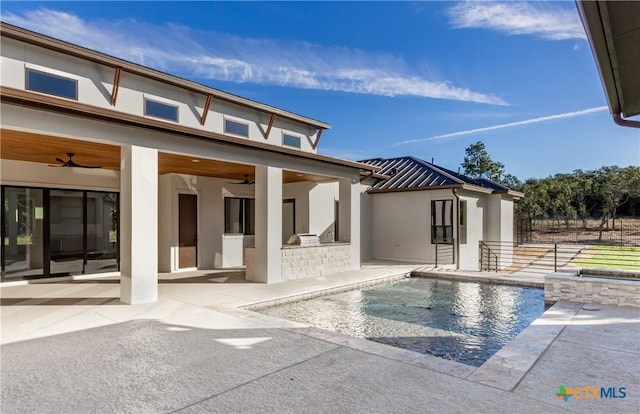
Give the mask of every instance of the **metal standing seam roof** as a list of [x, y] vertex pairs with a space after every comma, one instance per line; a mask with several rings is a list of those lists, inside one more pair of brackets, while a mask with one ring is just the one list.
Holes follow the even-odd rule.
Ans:
[[483, 192], [508, 192], [509, 188], [484, 178], [474, 179], [411, 156], [407, 156], [389, 159], [377, 158], [358, 162], [380, 168], [379, 174], [389, 176], [388, 180], [378, 181], [370, 187], [368, 191], [377, 192], [445, 188], [462, 187]]

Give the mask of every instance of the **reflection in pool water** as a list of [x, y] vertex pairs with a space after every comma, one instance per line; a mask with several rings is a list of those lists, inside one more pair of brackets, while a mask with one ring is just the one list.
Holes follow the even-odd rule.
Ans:
[[263, 309], [260, 312], [322, 328], [452, 360], [478, 367], [544, 312], [544, 293], [542, 289], [480, 283], [451, 281], [425, 278], [412, 278], [398, 283], [359, 290], [350, 291]]

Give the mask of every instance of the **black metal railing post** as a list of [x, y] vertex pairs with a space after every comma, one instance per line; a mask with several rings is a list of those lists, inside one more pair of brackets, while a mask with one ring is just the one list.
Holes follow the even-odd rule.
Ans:
[[554, 243], [554, 272], [557, 272], [557, 243]]
[[435, 246], [435, 267], [438, 267], [438, 243], [436, 243]]

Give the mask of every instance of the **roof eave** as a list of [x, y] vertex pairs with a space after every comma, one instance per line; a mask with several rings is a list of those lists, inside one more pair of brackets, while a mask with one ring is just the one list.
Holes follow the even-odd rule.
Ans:
[[606, 29], [602, 18], [598, 1], [576, 1], [577, 8], [585, 30], [587, 37], [601, 80], [611, 113], [621, 113], [622, 109], [620, 105], [616, 83], [616, 77], [614, 73], [613, 64], [607, 43], [607, 36], [606, 31], [611, 29]]
[[438, 190], [459, 189], [464, 187], [458, 184], [453, 185], [442, 186], [424, 187], [399, 188], [389, 189], [370, 189], [366, 191], [371, 194], [382, 193], [408, 192], [411, 191], [431, 191]]
[[611, 114], [615, 123], [622, 126], [640, 128], [640, 121], [626, 119], [623, 117], [632, 117], [640, 114], [640, 110], [630, 108], [630, 105], [625, 105], [623, 97], [623, 84], [620, 71], [621, 63], [618, 59], [618, 54], [625, 51], [616, 49], [612, 28], [613, 23], [608, 8], [616, 2], [576, 0], [576, 5], [595, 61]]
[[246, 107], [306, 124], [316, 129], [330, 129], [331, 125], [327, 123], [244, 98], [182, 78], [93, 50], [18, 27], [4, 22], [0, 22], [0, 34], [4, 37], [10, 38], [54, 51], [77, 57], [92, 62], [115, 68], [120, 67], [123, 71], [205, 95], [211, 95], [215, 98]]
[[505, 194], [513, 197], [517, 199], [522, 198], [524, 198], [524, 193], [516, 191], [511, 189], [509, 189], [505, 190], [495, 191], [492, 193], [497, 194]]
[[237, 138], [209, 131], [201, 130], [181, 125], [175, 125], [161, 121], [124, 113], [51, 96], [44, 96], [37, 93], [6, 87], [0, 85], [0, 101], [5, 104], [10, 104], [70, 115], [97, 119], [108, 122], [114, 122], [196, 138], [212, 140], [231, 145], [244, 147], [288, 155], [294, 155], [301, 158], [318, 161], [339, 166], [359, 169], [361, 173], [377, 173], [381, 168], [373, 166], [314, 153], [279, 147], [269, 144]]
[[464, 184], [460, 187], [464, 190], [478, 192], [486, 194], [490, 194], [494, 193], [494, 190], [490, 189], [491, 188], [482, 187], [474, 185], [466, 184]]

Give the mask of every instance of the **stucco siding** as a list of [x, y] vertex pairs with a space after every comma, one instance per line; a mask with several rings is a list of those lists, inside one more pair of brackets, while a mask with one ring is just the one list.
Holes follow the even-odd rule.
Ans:
[[478, 256], [478, 250], [479, 242], [482, 238], [484, 233], [484, 215], [486, 211], [486, 196], [474, 196], [469, 193], [466, 195], [461, 195], [460, 199], [467, 202], [467, 224], [466, 229], [467, 235], [465, 244], [460, 243], [460, 269], [467, 270], [477, 270], [479, 261]]
[[430, 205], [432, 200], [454, 199], [450, 190], [435, 190], [433, 191], [413, 191], [375, 194], [371, 194], [372, 208], [372, 236], [373, 244], [372, 249], [373, 257], [432, 263], [435, 258], [431, 243], [431, 220]]
[[29, 68], [77, 80], [78, 102], [98, 107], [144, 117], [144, 102], [146, 98], [178, 107], [178, 122], [165, 121], [193, 128], [224, 134], [224, 117], [249, 125], [249, 140], [281, 147], [284, 132], [301, 137], [301, 151], [316, 153], [312, 146], [315, 139], [316, 130], [308, 125], [288, 119], [276, 117], [268, 138], [264, 138], [270, 119], [270, 114], [233, 103], [214, 98], [211, 103], [204, 127], [200, 122], [207, 97], [208, 96], [123, 71], [120, 80], [116, 104], [112, 106], [110, 101], [114, 83], [115, 69], [75, 57], [63, 54], [3, 37], [0, 79], [3, 86], [25, 90], [25, 68]]

